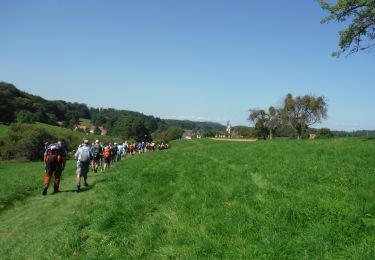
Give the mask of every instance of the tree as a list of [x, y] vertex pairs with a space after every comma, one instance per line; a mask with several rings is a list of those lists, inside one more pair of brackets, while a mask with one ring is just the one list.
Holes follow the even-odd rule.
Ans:
[[317, 134], [317, 138], [330, 138], [334, 137], [334, 135], [329, 128], [322, 128], [318, 130]]
[[261, 138], [266, 139], [268, 135], [269, 130], [266, 123], [267, 119], [267, 113], [262, 109], [250, 109], [249, 111], [250, 113], [248, 119], [249, 120], [253, 122], [255, 127], [254, 130], [256, 135]]
[[242, 125], [233, 127], [236, 133], [237, 132], [241, 137], [245, 137], [248, 138], [253, 137], [253, 128], [251, 128], [247, 126], [240, 126]]
[[101, 126], [105, 124], [106, 120], [107, 119], [103, 116], [98, 114], [96, 114], [92, 116], [91, 120], [92, 124], [94, 124], [96, 126]]
[[169, 140], [176, 140], [181, 138], [184, 132], [184, 131], [181, 127], [177, 126], [172, 126], [167, 129], [166, 134]]
[[207, 129], [202, 131], [201, 130], [202, 136], [203, 137], [215, 137], [216, 133], [214, 130]]
[[343, 53], [349, 51], [348, 55], [363, 50], [369, 49], [375, 46], [374, 39], [375, 41], [375, 0], [338, 0], [336, 4], [333, 5], [323, 0], [319, 0], [322, 9], [329, 11], [330, 15], [321, 20], [321, 23], [325, 23], [329, 21], [346, 22], [350, 20], [348, 27], [340, 31], [339, 32], [340, 38], [339, 43], [340, 51], [333, 52], [332, 55], [338, 57]]
[[169, 140], [168, 137], [166, 133], [166, 131], [161, 131], [159, 130], [155, 132], [152, 135], [152, 140], [155, 140], [157, 144], [158, 143], [168, 143], [170, 142], [170, 138]]
[[121, 117], [114, 123], [111, 134], [115, 135], [116, 136], [120, 136], [125, 139], [134, 139], [136, 135], [135, 128], [136, 127], [133, 127], [135, 121], [133, 117]]
[[151, 135], [148, 128], [145, 125], [145, 120], [142, 118], [136, 118], [132, 127], [133, 128], [132, 130], [135, 135], [134, 138], [137, 142], [142, 142], [140, 141], [148, 142], [152, 140]]
[[16, 121], [19, 123], [35, 123], [36, 121], [36, 116], [32, 113], [28, 111], [24, 110], [20, 110], [22, 111], [17, 112], [16, 117]]
[[249, 109], [250, 113], [248, 119], [249, 120], [253, 122], [255, 126], [255, 131], [256, 135], [263, 138], [264, 139], [268, 138], [272, 140], [275, 133], [278, 128], [280, 127], [281, 123], [281, 114], [280, 109], [276, 109], [275, 107], [271, 106], [270, 106], [267, 113], [265, 110], [261, 109]]
[[79, 125], [79, 115], [77, 111], [68, 111], [65, 115], [65, 120], [63, 120], [63, 124], [65, 127], [74, 128], [78, 123]]
[[310, 126], [316, 123], [320, 123], [321, 121], [327, 117], [327, 104], [325, 99], [323, 96], [319, 97], [311, 96], [313, 95], [298, 96], [294, 98], [292, 94], [288, 94], [284, 100], [284, 106], [281, 111], [283, 122], [292, 126], [297, 132], [297, 139], [301, 139], [302, 135], [308, 128]]
[[17, 89], [12, 85], [2, 82], [0, 82], [0, 122], [6, 123], [10, 123], [14, 121], [15, 117], [15, 111], [17, 107], [12, 97], [13, 96], [17, 93]]
[[266, 128], [265, 121], [263, 119], [259, 119], [255, 124], [254, 131], [256, 136], [261, 138], [265, 140], [267, 139], [268, 133], [269, 132], [267, 126]]
[[272, 140], [274, 135], [275, 135], [276, 130], [280, 127], [281, 123], [281, 114], [280, 109], [277, 109], [272, 106], [268, 108], [268, 120], [267, 120], [269, 132], [269, 139]]

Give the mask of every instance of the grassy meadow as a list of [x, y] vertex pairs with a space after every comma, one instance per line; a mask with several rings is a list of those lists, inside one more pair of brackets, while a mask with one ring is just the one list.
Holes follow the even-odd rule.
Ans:
[[27, 258], [31, 259], [58, 258], [80, 259], [85, 258], [177, 258], [280, 259], [284, 258], [301, 259], [329, 258], [375, 259], [375, 139], [334, 139], [329, 140], [308, 140], [304, 141], [276, 140], [269, 142], [224, 142], [209, 140], [178, 141], [172, 143], [171, 149], [125, 158], [104, 174], [89, 174], [90, 188], [80, 193], [71, 192], [75, 187], [74, 161], [69, 161], [62, 178], [61, 193], [42, 196], [43, 163], [0, 163], [0, 259]]

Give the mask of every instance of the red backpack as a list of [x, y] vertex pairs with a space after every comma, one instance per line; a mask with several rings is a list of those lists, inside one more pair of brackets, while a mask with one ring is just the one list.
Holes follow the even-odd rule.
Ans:
[[111, 156], [111, 152], [109, 148], [107, 146], [104, 150], [104, 158], [110, 158]]

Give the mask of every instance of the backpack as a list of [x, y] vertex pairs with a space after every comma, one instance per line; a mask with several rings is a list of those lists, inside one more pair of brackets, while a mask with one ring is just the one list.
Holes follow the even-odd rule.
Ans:
[[50, 145], [47, 150], [45, 158], [45, 162], [48, 164], [50, 164], [59, 163], [61, 160], [60, 150], [54, 145]]
[[90, 159], [90, 155], [89, 150], [90, 148], [87, 146], [82, 146], [81, 148], [81, 152], [78, 159], [79, 159], [80, 162], [85, 163], [89, 163]]
[[118, 149], [117, 154], [120, 155], [123, 153], [123, 147], [122, 146], [118, 146]]
[[104, 158], [110, 158], [111, 154], [111, 152], [109, 148], [105, 148], [104, 153]]

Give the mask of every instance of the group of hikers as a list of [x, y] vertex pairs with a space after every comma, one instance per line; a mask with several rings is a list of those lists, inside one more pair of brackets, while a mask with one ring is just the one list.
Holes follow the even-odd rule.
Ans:
[[[89, 140], [85, 139], [79, 146], [75, 152], [73, 157], [77, 160], [76, 167], [76, 191], [81, 192], [81, 178], [84, 178], [84, 186], [88, 188], [87, 175], [91, 167], [92, 171], [96, 173], [100, 167], [101, 172], [102, 172], [111, 167], [112, 164], [119, 161], [127, 155], [135, 156], [134, 155], [152, 151], [168, 149], [170, 145], [162, 143], [157, 145], [155, 142], [148, 142], [128, 143], [126, 140], [123, 144], [111, 143], [106, 145], [97, 140], [90, 145]], [[50, 144], [46, 143], [44, 149], [44, 155], [45, 169], [43, 195], [46, 195], [48, 190], [52, 175], [55, 175], [54, 184], [54, 193], [59, 193], [60, 179], [68, 158], [68, 151], [62, 140], [59, 140], [58, 142]]]

